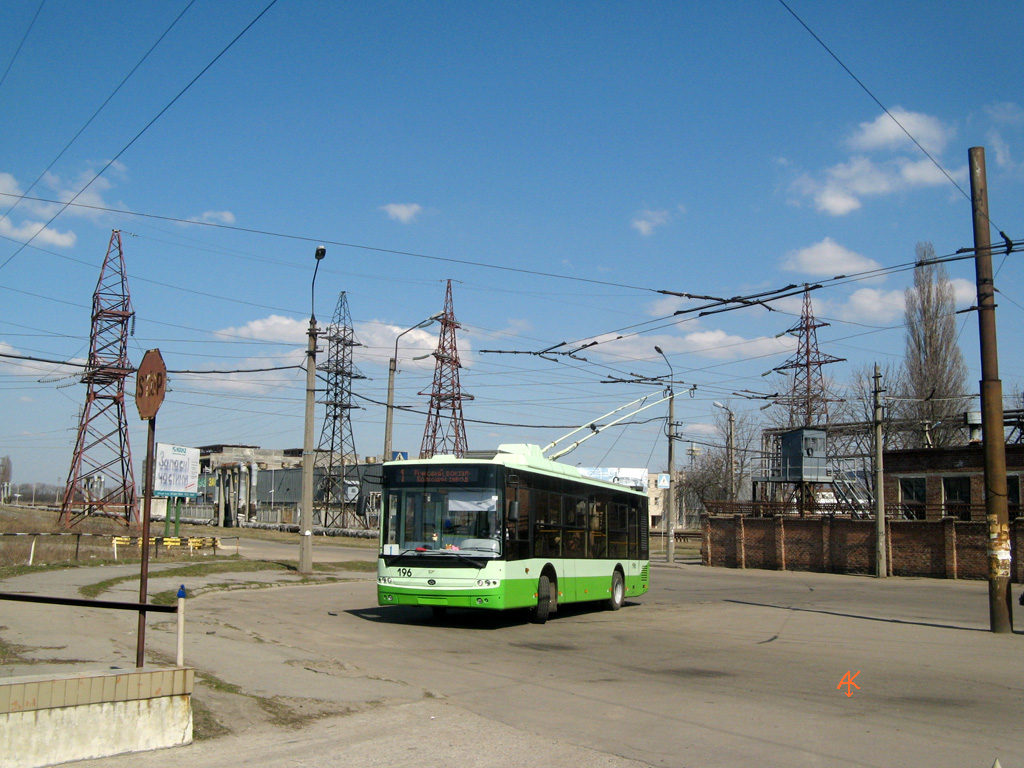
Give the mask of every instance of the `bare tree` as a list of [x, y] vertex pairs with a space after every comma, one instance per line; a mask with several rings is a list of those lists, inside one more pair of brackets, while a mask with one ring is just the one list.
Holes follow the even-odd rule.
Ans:
[[914, 285], [905, 292], [906, 341], [904, 367], [904, 415], [913, 421], [909, 442], [912, 447], [944, 446], [956, 442], [960, 435], [961, 414], [965, 411], [969, 401], [967, 395], [967, 370], [957, 340], [954, 293], [944, 267], [931, 261], [935, 255], [931, 243], [917, 243]]
[[0, 483], [10, 483], [12, 478], [12, 463], [9, 456], [2, 456], [0, 459]]
[[[694, 457], [691, 467], [685, 471], [684, 491], [687, 509], [703, 508], [708, 501], [723, 501], [728, 499], [730, 484], [730, 472], [728, 447], [729, 421], [726, 409], [716, 409], [713, 416], [716, 433], [713, 444], [704, 446], [700, 454]], [[760, 458], [758, 449], [761, 427], [750, 413], [733, 411], [733, 459], [732, 476], [737, 500], [749, 500], [751, 495], [751, 480]]]

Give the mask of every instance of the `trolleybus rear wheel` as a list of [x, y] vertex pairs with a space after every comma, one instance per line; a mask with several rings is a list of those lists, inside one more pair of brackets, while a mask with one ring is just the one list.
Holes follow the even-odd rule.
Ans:
[[532, 620], [536, 623], [543, 624], [548, 620], [550, 613], [551, 605], [552, 585], [548, 576], [543, 575], [539, 578], [537, 592], [537, 604], [532, 613]]
[[621, 572], [616, 569], [613, 574], [611, 582], [611, 595], [607, 603], [609, 609], [614, 611], [620, 609], [624, 602], [624, 596], [625, 590], [623, 577]]

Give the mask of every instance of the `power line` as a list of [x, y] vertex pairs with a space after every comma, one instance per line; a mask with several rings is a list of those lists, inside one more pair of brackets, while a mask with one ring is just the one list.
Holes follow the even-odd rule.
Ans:
[[33, 17], [8, 65], [0, 79], [0, 86], [1, 88], [7, 76], [15, 61], [18, 57], [24, 44], [30, 33], [42, 9], [45, 4], [45, 0], [41, 1]]
[[271, 0], [269, 4], [233, 39], [166, 105], [110, 160], [67, 202], [53, 201], [61, 205], [58, 211], [33, 235], [0, 265], [0, 270], [7, 266], [12, 260], [69, 207], [112, 165], [160, 118], [260, 19], [276, 4], [277, 0]]
[[[206, 222], [161, 215], [72, 202], [65, 203], [44, 198], [0, 192], [0, 196], [20, 198], [37, 202], [63, 205], [62, 211], [71, 206], [110, 213], [198, 226], [310, 243], [315, 243], [448, 263], [492, 269], [523, 274], [647, 292], [662, 293], [655, 288], [540, 271], [449, 257], [445, 257], [333, 240], [321, 237], [313, 237], [212, 222]], [[31, 241], [33, 237], [8, 259], [12, 258]]]
[[[156, 41], [82, 126], [58, 154], [38, 176], [27, 189], [26, 193], [31, 191], [45, 175], [60, 159], [133, 75], [193, 4], [196, 0], [190, 0], [188, 4], [160, 36]], [[6, 218], [21, 201], [19, 200], [0, 216], [0, 221]]]
[[[168, 370], [167, 374], [214, 375], [265, 372], [295, 369], [303, 368], [303, 365], [295, 365], [279, 366], [260, 368], [221, 370]], [[87, 368], [89, 364], [71, 361], [61, 361], [0, 352], [0, 357], [5, 358], [80, 368]], [[138, 369], [129, 367], [124, 370], [134, 372]]]
[[[853, 72], [795, 12], [784, 0], [779, 0], [780, 3], [796, 20], [824, 49], [903, 132], [926, 157], [961, 194], [968, 202], [972, 202], [971, 196], [958, 184], [941, 164], [930, 154], [910, 132], [874, 94]], [[986, 214], [985, 218], [993, 228], [997, 230], [1004, 240], [1009, 240], [1006, 236]]]

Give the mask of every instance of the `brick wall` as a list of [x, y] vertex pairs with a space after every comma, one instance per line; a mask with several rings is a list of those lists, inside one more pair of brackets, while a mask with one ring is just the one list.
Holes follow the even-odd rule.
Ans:
[[[728, 516], [704, 516], [703, 521], [702, 559], [706, 566], [847, 573], [875, 573], [875, 521], [824, 516], [802, 518], [790, 517], [758, 518], [732, 515]], [[944, 519], [920, 521], [892, 520], [887, 523], [887, 560], [890, 575], [945, 578], [986, 579], [988, 570], [987, 551], [987, 528], [984, 522]], [[1024, 517], [1011, 522], [1012, 581], [1024, 584], [1024, 564], [1018, 554], [1024, 557]]]

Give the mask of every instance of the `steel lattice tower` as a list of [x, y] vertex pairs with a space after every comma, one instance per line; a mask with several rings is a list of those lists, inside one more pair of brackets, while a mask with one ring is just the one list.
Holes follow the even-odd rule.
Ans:
[[128, 328], [135, 320], [126, 278], [120, 231], [113, 230], [93, 299], [89, 359], [81, 380], [87, 387], [85, 404], [81, 414], [76, 443], [63, 498], [62, 520], [68, 528], [84, 516], [95, 513], [115, 515], [127, 523], [138, 520], [137, 502], [125, 401], [125, 381], [134, 371], [127, 357]]
[[441, 321], [438, 348], [433, 352], [436, 362], [429, 412], [421, 445], [420, 459], [442, 454], [463, 457], [467, 447], [462, 401], [473, 397], [462, 393], [459, 380], [460, 362], [457, 349], [455, 330], [461, 327], [455, 319], [453, 308], [451, 280], [448, 280], [444, 312]]
[[810, 287], [805, 287], [803, 305], [800, 322], [785, 332], [798, 338], [799, 343], [795, 354], [774, 370], [781, 372], [793, 370], [792, 384], [788, 395], [779, 398], [779, 402], [787, 404], [789, 409], [789, 426], [794, 427], [824, 426], [828, 421], [828, 402], [835, 402], [829, 395], [822, 369], [823, 365], [843, 361], [844, 359], [821, 353], [818, 347], [816, 329], [830, 324], [815, 321], [810, 294]]
[[313, 507], [321, 511], [321, 523], [326, 527], [345, 527], [345, 508], [356, 504], [346, 504], [346, 479], [355, 479], [357, 456], [351, 422], [353, 380], [365, 378], [353, 364], [353, 348], [361, 345], [355, 339], [346, 294], [342, 291], [331, 323], [322, 335], [327, 341], [327, 358], [317, 368], [324, 373], [327, 385], [324, 399], [320, 401], [326, 408], [319, 445], [315, 458], [314, 467], [322, 472], [319, 482], [320, 489]]

